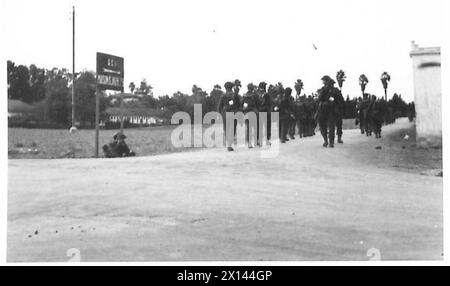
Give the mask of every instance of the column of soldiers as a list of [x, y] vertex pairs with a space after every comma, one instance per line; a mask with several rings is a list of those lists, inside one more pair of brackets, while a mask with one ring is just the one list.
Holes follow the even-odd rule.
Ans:
[[372, 95], [365, 93], [362, 98], [358, 98], [358, 101], [356, 107], [356, 119], [355, 124], [360, 126], [361, 134], [366, 134], [366, 136], [372, 136], [372, 133], [374, 133], [377, 139], [381, 138], [381, 134], [382, 128], [383, 123], [389, 124], [392, 123], [390, 114], [392, 113], [389, 109], [386, 100], [382, 97], [377, 99], [376, 95]]
[[[267, 83], [262, 82], [257, 86], [251, 83], [247, 85], [247, 91], [242, 97], [239, 93], [242, 83], [238, 80], [226, 82], [224, 86], [226, 91], [219, 100], [218, 111], [222, 114], [226, 146], [228, 151], [234, 151], [233, 146], [236, 142], [235, 138], [236, 132], [237, 122], [227, 122], [226, 117], [226, 112], [242, 112], [246, 114], [253, 111], [256, 115], [257, 121], [256, 131], [257, 135], [256, 145], [261, 147], [264, 141], [269, 145], [272, 136], [271, 131], [271, 112], [279, 112], [279, 138], [281, 143], [285, 143], [290, 140], [294, 140], [296, 128], [300, 138], [310, 137], [315, 135], [315, 130], [318, 123], [324, 140], [324, 147], [334, 147], [335, 131], [338, 137], [337, 143], [343, 143], [342, 138], [342, 120], [344, 112], [344, 100], [340, 91], [334, 87], [334, 81], [328, 75], [322, 78], [324, 86], [318, 91], [318, 97], [300, 95], [301, 90], [296, 89], [297, 94], [295, 99], [292, 95], [293, 90], [290, 87], [284, 88], [282, 84], [270, 85], [267, 89]], [[255, 147], [250, 138], [251, 133], [249, 123], [245, 121], [246, 131], [246, 143], [250, 149]], [[267, 112], [267, 122], [259, 122], [259, 112]], [[267, 124], [261, 130], [267, 130], [264, 138], [260, 138], [265, 134], [260, 134], [260, 125]], [[226, 134], [227, 131], [234, 130], [234, 134]], [[230, 124], [235, 128], [226, 128]]]

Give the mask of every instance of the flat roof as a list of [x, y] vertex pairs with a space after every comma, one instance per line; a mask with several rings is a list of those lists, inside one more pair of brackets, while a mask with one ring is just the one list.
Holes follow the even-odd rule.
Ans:
[[419, 47], [414, 49], [410, 52], [410, 56], [423, 55], [440, 55], [441, 53], [441, 48], [439, 47], [429, 47], [419, 48]]

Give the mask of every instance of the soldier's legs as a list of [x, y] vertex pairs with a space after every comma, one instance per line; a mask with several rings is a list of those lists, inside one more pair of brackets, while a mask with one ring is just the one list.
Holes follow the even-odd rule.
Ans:
[[280, 119], [280, 139], [282, 143], [283, 143], [287, 141], [287, 136], [289, 125], [289, 123], [287, 119]]
[[306, 127], [304, 120], [299, 120], [297, 124], [298, 128], [299, 136], [301, 138], [306, 137], [305, 127]]
[[361, 111], [358, 116], [360, 128], [361, 134], [364, 134], [364, 128], [365, 124], [364, 119], [362, 112], [363, 111]]
[[249, 148], [251, 146], [250, 139], [250, 132], [251, 132], [249, 124], [249, 120], [245, 120], [245, 146], [246, 144]]
[[342, 138], [343, 132], [342, 127], [343, 123], [343, 119], [342, 118], [338, 118], [336, 121], [336, 133], [338, 137], [338, 143], [343, 143]]
[[225, 147], [230, 151], [232, 151], [232, 147], [234, 140], [234, 136], [228, 132], [227, 134], [227, 126], [226, 122], [223, 123], [224, 135]]
[[372, 131], [373, 133], [374, 127], [373, 118], [370, 118], [368, 122], [368, 126], [369, 136], [372, 136]]
[[335, 122], [334, 118], [330, 118], [328, 122], [328, 129], [329, 127], [328, 133], [329, 145], [330, 147], [334, 147], [335, 132], [336, 120]]
[[[228, 150], [229, 151], [233, 151], [232, 145], [233, 145], [236, 132], [237, 121], [236, 123], [236, 121], [228, 123], [227, 121], [226, 114], [227, 113], [223, 113], [222, 115], [223, 121], [224, 135], [225, 145]], [[231, 129], [234, 124], [234, 130]]]
[[289, 135], [291, 139], [295, 139], [295, 132], [296, 120], [291, 118], [289, 120]]
[[311, 119], [311, 127], [310, 131], [311, 129], [311, 135], [309, 136], [314, 136], [315, 134], [315, 130], [317, 126], [317, 122], [313, 119]]
[[382, 120], [378, 120], [378, 118], [375, 123], [375, 130], [376, 136], [377, 138], [381, 138], [381, 132], [382, 124]]
[[321, 134], [324, 140], [323, 146], [326, 147], [328, 146], [328, 129], [327, 118], [319, 118], [319, 126]]

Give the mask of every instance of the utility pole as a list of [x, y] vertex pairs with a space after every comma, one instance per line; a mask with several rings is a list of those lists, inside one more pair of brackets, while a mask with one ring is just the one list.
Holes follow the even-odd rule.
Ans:
[[72, 47], [72, 128], [76, 127], [75, 126], [75, 81], [76, 77], [75, 70], [75, 8], [73, 5], [72, 18], [73, 40]]

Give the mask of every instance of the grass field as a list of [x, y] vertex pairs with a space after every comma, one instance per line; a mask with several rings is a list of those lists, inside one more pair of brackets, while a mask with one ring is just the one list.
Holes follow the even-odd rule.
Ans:
[[[95, 152], [94, 142], [95, 142], [95, 130], [79, 130], [75, 133], [71, 134], [66, 130], [27, 129], [15, 128], [8, 129], [8, 139], [9, 158], [82, 158], [93, 157]], [[170, 152], [178, 152], [183, 150], [174, 148], [170, 142], [171, 131], [176, 127], [173, 126], [158, 127], [137, 129], [126, 129], [127, 142], [134, 151], [139, 155], [152, 155]], [[110, 142], [113, 135], [118, 130], [100, 130], [100, 154], [101, 152], [101, 146]], [[26, 150], [31, 149], [37, 149], [37, 152], [21, 152], [17, 153], [12, 150]]]
[[[95, 134], [94, 130], [80, 130], [73, 134], [71, 134], [66, 130], [29, 129], [17, 128], [9, 128], [8, 133], [8, 154], [10, 159], [25, 158], [86, 158], [94, 156], [94, 150]], [[171, 132], [177, 126], [162, 126], [137, 129], [126, 129], [127, 143], [138, 156], [147, 156], [168, 153], [191, 151], [196, 150], [195, 148], [175, 148], [171, 143]], [[101, 146], [110, 142], [113, 135], [118, 130], [100, 130], [100, 155], [101, 153]], [[343, 129], [354, 129], [355, 127], [353, 119], [344, 120]]]

